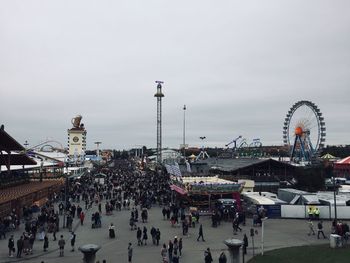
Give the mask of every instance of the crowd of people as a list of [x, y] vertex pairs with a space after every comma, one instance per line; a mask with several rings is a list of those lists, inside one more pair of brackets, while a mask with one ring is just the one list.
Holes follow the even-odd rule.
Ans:
[[[190, 211], [182, 202], [177, 202], [171, 194], [169, 176], [162, 172], [149, 170], [145, 171], [138, 169], [134, 162], [126, 160], [116, 160], [113, 165], [107, 168], [98, 169], [80, 178], [70, 180], [66, 198], [64, 191], [56, 194], [43, 207], [23, 207], [21, 219], [15, 211], [0, 221], [0, 238], [6, 238], [6, 232], [17, 230], [22, 222], [24, 230], [16, 241], [13, 234], [8, 239], [9, 257], [20, 257], [33, 254], [33, 245], [37, 240], [42, 241], [42, 251], [47, 253], [52, 242], [59, 248], [59, 256], [63, 257], [66, 241], [70, 242], [71, 252], [75, 252], [76, 234], [74, 221], [79, 222], [82, 227], [85, 221], [85, 217], [87, 213], [91, 214], [91, 228], [103, 228], [103, 217], [121, 211], [129, 211], [130, 215], [129, 223], [131, 231], [135, 231], [137, 246], [159, 246], [161, 260], [165, 263], [178, 263], [182, 255], [183, 239], [176, 236], [170, 239], [162, 234], [159, 226], [147, 225], [149, 221], [149, 209], [153, 206], [160, 206], [163, 219], [169, 221], [171, 227], [181, 226], [183, 236], [188, 236], [189, 228], [197, 229], [197, 241], [205, 242], [205, 235], [198, 211]], [[217, 228], [223, 220], [232, 222], [233, 234], [242, 231], [240, 224], [245, 225], [245, 214], [234, 209], [227, 209], [219, 206], [211, 215], [212, 227]], [[333, 222], [331, 232], [342, 236], [344, 241], [348, 241], [349, 231], [349, 226], [342, 222]], [[261, 225], [261, 219], [265, 217], [265, 211], [261, 207], [253, 218], [253, 226]], [[60, 221], [63, 217], [65, 226], [70, 232], [69, 237], [62, 234], [57, 239], [56, 235], [60, 230]], [[317, 237], [327, 238], [323, 231], [323, 221], [317, 221]], [[108, 237], [112, 239], [117, 238], [115, 226], [112, 222], [108, 227]], [[127, 248], [128, 261], [132, 262], [134, 249], [132, 239]], [[204, 252], [204, 262], [213, 262], [211, 251], [208, 247]], [[319, 213], [316, 209], [308, 211], [310, 219], [319, 219]], [[309, 235], [316, 235], [312, 220], [309, 220]], [[226, 253], [222, 251], [218, 260], [222, 263], [227, 262]], [[244, 234], [244, 240], [243, 250], [246, 255], [248, 245], [248, 237]], [[96, 180], [96, 175], [104, 173], [102, 180]], [[52, 239], [48, 237], [52, 233]]]
[[[162, 247], [159, 253], [164, 263], [179, 262], [182, 255], [183, 242], [182, 238], [173, 237], [167, 242], [160, 242], [169, 238], [161, 235], [161, 230], [159, 226], [153, 226], [148, 229], [146, 225], [140, 226], [140, 224], [147, 224], [149, 220], [149, 209], [154, 205], [162, 207], [163, 219], [170, 222], [169, 226], [174, 227], [181, 226], [183, 236], [189, 236], [189, 228], [195, 229], [198, 224], [198, 240], [205, 241], [203, 228], [198, 211], [189, 211], [186, 206], [174, 199], [170, 187], [170, 176], [163, 171], [142, 170], [137, 167], [136, 163], [130, 160], [115, 160], [114, 165], [107, 167], [96, 169], [79, 178], [69, 179], [68, 189], [55, 194], [41, 207], [24, 207], [21, 212], [22, 218], [14, 211], [7, 217], [0, 221], [0, 238], [6, 238], [6, 232], [18, 229], [22, 223], [24, 230], [16, 241], [13, 234], [8, 239], [9, 256], [20, 258], [34, 253], [33, 244], [38, 241], [42, 241], [42, 252], [49, 252], [51, 247], [58, 248], [59, 256], [63, 257], [66, 244], [70, 241], [71, 251], [74, 252], [77, 236], [75, 232], [78, 221], [83, 227], [87, 213], [91, 214], [91, 228], [103, 228], [103, 217], [121, 211], [130, 211], [129, 225], [131, 231], [136, 231], [136, 245], [141, 246], [153, 245]], [[221, 220], [228, 220], [233, 218], [237, 215], [229, 211], [217, 209], [213, 216], [213, 226], [216, 227]], [[108, 237], [112, 239], [117, 237], [115, 226], [112, 222], [108, 227]], [[130, 263], [133, 255], [133, 247], [131, 241], [128, 247], [128, 257]], [[69, 235], [60, 233], [60, 225], [69, 231]], [[206, 263], [209, 256], [205, 255]]]
[[[114, 223], [104, 224], [104, 217], [121, 212], [130, 214], [129, 221], [130, 230], [135, 240], [131, 238], [127, 248], [128, 261], [131, 262], [135, 251], [140, 247], [159, 246], [160, 256], [163, 263], [179, 263], [183, 252], [183, 237], [189, 237], [189, 230], [198, 234], [194, 234], [198, 242], [206, 242], [204, 229], [198, 210], [192, 210], [174, 197], [170, 189], [170, 176], [163, 172], [139, 169], [135, 162], [128, 160], [115, 160], [114, 164], [108, 167], [96, 169], [81, 177], [70, 180], [66, 197], [64, 190], [52, 196], [46, 204], [39, 208], [34, 208], [23, 207], [21, 219], [15, 210], [7, 217], [0, 221], [0, 238], [6, 238], [6, 232], [18, 229], [21, 223], [24, 230], [16, 241], [13, 234], [8, 239], [9, 257], [19, 257], [34, 254], [33, 245], [37, 240], [42, 241], [42, 251], [47, 252], [52, 245], [59, 250], [59, 256], [64, 257], [66, 242], [70, 244], [73, 253], [77, 237], [75, 230], [79, 225], [94, 228], [101, 228], [111, 240], [119, 237]], [[245, 213], [232, 209], [228, 209], [224, 207], [217, 207], [211, 217], [212, 227], [219, 227], [222, 221], [227, 222], [232, 222], [233, 234], [242, 231], [241, 224], [245, 225]], [[160, 218], [169, 222], [169, 227], [182, 227], [182, 237], [175, 236], [171, 237], [161, 234], [162, 226], [157, 226], [150, 217], [149, 210], [153, 205], [161, 208]], [[333, 224], [332, 233], [336, 233], [348, 239], [349, 228], [347, 224], [339, 222]], [[253, 225], [257, 227], [265, 216], [266, 211], [261, 207], [254, 218]], [[209, 247], [204, 252], [204, 262], [213, 262], [213, 257]], [[324, 237], [322, 221], [319, 221], [317, 226], [318, 230], [318, 237]], [[246, 255], [248, 244], [248, 237], [244, 234], [243, 250]], [[227, 262], [226, 253], [222, 251], [218, 259], [222, 263]], [[69, 235], [61, 233], [57, 234], [60, 230], [60, 224], [69, 230]], [[91, 224], [85, 224], [85, 218], [88, 213], [91, 217]], [[315, 233], [311, 219], [309, 225], [310, 235]]]

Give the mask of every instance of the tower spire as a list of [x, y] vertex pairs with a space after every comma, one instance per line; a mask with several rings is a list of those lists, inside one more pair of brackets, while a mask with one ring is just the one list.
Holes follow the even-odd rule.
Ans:
[[161, 163], [162, 161], [162, 97], [164, 97], [164, 95], [162, 92], [162, 84], [165, 82], [161, 81], [155, 81], [156, 84], [157, 82], [157, 93], [153, 96], [157, 98], [157, 163]]

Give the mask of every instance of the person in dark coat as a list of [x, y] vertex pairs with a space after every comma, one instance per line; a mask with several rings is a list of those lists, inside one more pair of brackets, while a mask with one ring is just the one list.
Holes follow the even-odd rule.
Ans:
[[197, 239], [198, 242], [201, 236], [203, 242], [204, 240], [205, 242], [203, 234], [203, 229], [202, 224], [200, 224], [199, 231], [199, 235]]
[[115, 238], [115, 228], [112, 222], [109, 227], [109, 237], [111, 238]]
[[137, 232], [137, 234], [138, 246], [142, 245], [141, 236], [142, 238], [142, 229], [141, 231], [140, 227], [138, 227]]
[[78, 204], [77, 209], [77, 218], [80, 218], [80, 215], [82, 211], [82, 209]]
[[159, 243], [161, 234], [159, 228], [157, 228], [156, 233], [156, 244], [158, 247]]
[[172, 263], [179, 263], [179, 257], [176, 251], [175, 250], [172, 258]]
[[63, 237], [63, 234], [62, 236], [61, 234], [60, 239], [58, 242], [59, 249], [60, 255], [59, 253], [60, 257], [62, 257], [64, 256], [64, 251], [65, 241]]
[[11, 235], [8, 241], [9, 257], [13, 257], [14, 249], [15, 249], [15, 245], [13, 235]]
[[128, 246], [128, 262], [131, 263], [132, 262], [133, 248], [131, 243], [129, 243]]
[[152, 238], [152, 241], [153, 245], [156, 245], [156, 229], [152, 226], [150, 233]]
[[248, 240], [247, 236], [248, 235], [244, 234], [243, 241], [243, 254], [247, 254]]
[[49, 241], [47, 235], [45, 234], [44, 238], [43, 251], [46, 252], [49, 245]]
[[73, 252], [75, 249], [76, 234], [73, 232], [71, 234], [71, 241], [70, 239], [71, 243], [71, 247], [72, 247], [71, 251]]
[[147, 238], [148, 240], [147, 230], [146, 226], [144, 226], [143, 231], [142, 244], [144, 240], [145, 244], [146, 246], [147, 244]]
[[180, 238], [179, 241], [178, 248], [179, 252], [179, 256], [182, 256], [182, 252], [183, 244], [182, 238]]
[[227, 258], [224, 252], [225, 251], [222, 251], [219, 257], [219, 263], [226, 263], [227, 262]]
[[165, 206], [164, 208], [163, 206], [162, 212], [163, 216], [163, 220], [165, 220], [166, 212]]
[[24, 243], [23, 237], [22, 235], [18, 241], [17, 239], [17, 258], [21, 258], [21, 254], [23, 249]]
[[213, 262], [212, 256], [211, 253], [210, 248], [207, 248], [207, 249], [204, 253], [205, 258], [203, 259], [205, 259], [205, 263], [209, 263]]
[[169, 262], [172, 262], [173, 252], [173, 244], [171, 240], [169, 240], [168, 247], [168, 252]]

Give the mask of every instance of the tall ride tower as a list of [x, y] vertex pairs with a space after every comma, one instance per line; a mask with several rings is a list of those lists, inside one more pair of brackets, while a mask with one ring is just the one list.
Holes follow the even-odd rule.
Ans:
[[162, 92], [162, 84], [165, 82], [161, 81], [155, 81], [157, 84], [157, 93], [153, 96], [157, 98], [157, 163], [161, 163], [162, 161], [162, 116], [162, 97], [164, 97], [164, 95]]

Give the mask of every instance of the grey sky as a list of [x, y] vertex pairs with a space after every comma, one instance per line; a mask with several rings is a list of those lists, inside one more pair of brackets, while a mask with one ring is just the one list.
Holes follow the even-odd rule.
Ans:
[[88, 132], [88, 148], [92, 149], [94, 140], [102, 141], [103, 148], [128, 148], [141, 144], [150, 147], [156, 147], [156, 100], [153, 96], [156, 89], [155, 80], [163, 80], [165, 97], [163, 101], [163, 146], [178, 147], [182, 140], [183, 103], [187, 105], [187, 142], [195, 147], [200, 145], [199, 136], [207, 136], [206, 145], [222, 147], [233, 138], [242, 135], [249, 140], [260, 137], [264, 145], [282, 145], [282, 128], [285, 115], [291, 105], [301, 99], [314, 101], [324, 114], [327, 130], [326, 144], [349, 144], [350, 32], [350, 1], [279, 1], [211, 1], [207, 0], [189, 1], [140, 0], [136, 1], [17, 1], [0, 1], [0, 119], [7, 131], [22, 143], [27, 140], [33, 145], [49, 137], [66, 144], [67, 129], [71, 127], [70, 120], [77, 114], [81, 114]]

